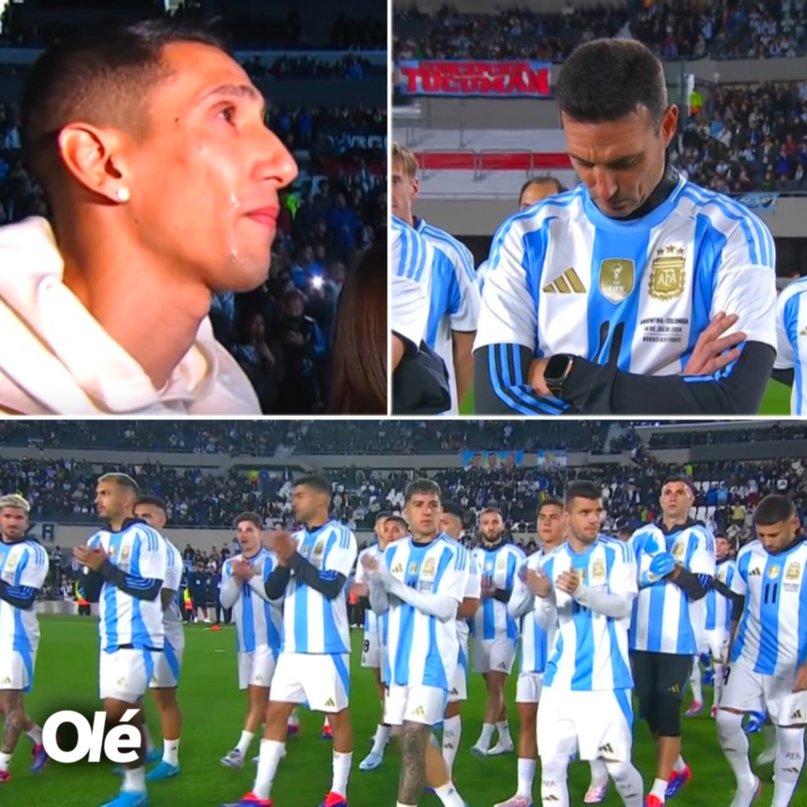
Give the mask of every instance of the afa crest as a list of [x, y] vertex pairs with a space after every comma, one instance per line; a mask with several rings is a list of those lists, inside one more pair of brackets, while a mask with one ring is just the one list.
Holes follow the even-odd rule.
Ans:
[[686, 252], [683, 247], [673, 246], [668, 246], [656, 250], [656, 256], [651, 264], [648, 293], [650, 297], [660, 300], [671, 300], [679, 297], [684, 293], [685, 283]]

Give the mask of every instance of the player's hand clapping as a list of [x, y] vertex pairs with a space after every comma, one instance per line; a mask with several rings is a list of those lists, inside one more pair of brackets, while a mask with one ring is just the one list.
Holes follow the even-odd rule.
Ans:
[[526, 574], [526, 578], [525, 582], [530, 591], [536, 596], [543, 598], [549, 596], [552, 587], [550, 579], [540, 570], [528, 570]]
[[558, 577], [555, 584], [556, 588], [570, 595], [574, 595], [581, 583], [581, 579], [577, 572], [570, 570], [568, 570], [561, 573]]
[[244, 558], [241, 558], [233, 560], [232, 565], [233, 576], [237, 579], [243, 582], [249, 581], [254, 575], [254, 569], [250, 563]]
[[278, 531], [273, 531], [269, 533], [269, 547], [276, 555], [280, 564], [285, 566], [296, 551], [296, 544], [290, 532], [280, 530]]
[[90, 548], [86, 546], [78, 546], [73, 548], [73, 557], [92, 571], [98, 571], [108, 559], [108, 556], [104, 550], [99, 548]]

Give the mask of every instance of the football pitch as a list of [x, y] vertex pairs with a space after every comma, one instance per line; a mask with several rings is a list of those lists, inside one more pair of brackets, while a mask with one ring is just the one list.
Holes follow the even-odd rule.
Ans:
[[[193, 624], [186, 628], [187, 647], [179, 693], [184, 719], [180, 756], [182, 771], [178, 778], [149, 786], [152, 807], [191, 805], [210, 807], [237, 799], [251, 788], [255, 767], [249, 762], [240, 773], [221, 768], [218, 759], [233, 747], [240, 735], [245, 709], [245, 696], [237, 690], [233, 627], [211, 632], [208, 626]], [[42, 634], [34, 690], [27, 699], [28, 712], [41, 723], [48, 714], [69, 707], [85, 712], [97, 709], [97, 671], [98, 643], [95, 618], [65, 617], [41, 617]], [[12, 763], [13, 780], [1, 788], [0, 804], [52, 807], [96, 807], [115, 795], [120, 783], [108, 764], [60, 766], [51, 762], [39, 776], [30, 772], [29, 740], [23, 735]], [[356, 769], [368, 748], [379, 714], [371, 671], [359, 668], [360, 631], [353, 632], [351, 706], [355, 736], [354, 764], [349, 789], [350, 807], [390, 807], [396, 803], [398, 752], [393, 748], [388, 749], [382, 769], [368, 774]], [[272, 795], [276, 807], [316, 807], [331, 784], [331, 744], [320, 739], [321, 715], [301, 711], [302, 733], [289, 741], [287, 757], [281, 764]], [[464, 708], [462, 741], [455, 767], [455, 781], [470, 807], [489, 807], [515, 792], [515, 755], [478, 760], [469, 751], [479, 735], [485, 692], [479, 675], [470, 676], [470, 699]], [[684, 720], [684, 752], [693, 770], [693, 780], [673, 802], [678, 807], [717, 807], [729, 804], [735, 780], [718, 747], [714, 722], [706, 717]], [[634, 756], [648, 789], [653, 779], [653, 751], [645, 726], [637, 727]], [[570, 768], [571, 804], [580, 804], [588, 782], [588, 765], [574, 762]], [[765, 783], [760, 805], [771, 804], [771, 767], [760, 772]], [[160, 735], [153, 704], [147, 705], [148, 719], [155, 741]], [[807, 807], [807, 788], [802, 784], [790, 805]], [[518, 733], [511, 685], [508, 697], [513, 737]], [[611, 786], [605, 805], [622, 804]], [[440, 805], [435, 796], [425, 796], [422, 805]], [[761, 739], [752, 736], [753, 754], [761, 750]], [[538, 800], [540, 778], [536, 777], [535, 796]], [[257, 738], [249, 755], [257, 753]]]
[[[791, 391], [789, 387], [775, 380], [771, 379], [768, 384], [758, 415], [790, 415], [790, 399]], [[460, 415], [474, 415], [474, 406], [473, 393], [471, 390], [460, 405]]]

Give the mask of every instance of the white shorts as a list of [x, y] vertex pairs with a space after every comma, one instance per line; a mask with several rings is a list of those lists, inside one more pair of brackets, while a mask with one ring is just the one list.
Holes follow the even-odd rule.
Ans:
[[277, 659], [272, 650], [266, 646], [260, 645], [251, 653], [238, 652], [237, 656], [239, 689], [245, 689], [250, 686], [268, 688], [272, 685], [275, 672]]
[[517, 642], [505, 636], [491, 640], [475, 639], [473, 649], [473, 670], [478, 673], [499, 672], [510, 675], [515, 660], [517, 649]]
[[30, 692], [33, 686], [36, 650], [31, 654], [3, 648], [0, 652], [0, 690], [10, 690], [26, 692]]
[[710, 653], [713, 660], [720, 661], [726, 658], [729, 645], [729, 633], [724, 629], [706, 630], [707, 649]]
[[443, 720], [447, 701], [447, 693], [442, 689], [436, 687], [422, 686], [409, 687], [398, 685], [392, 685], [388, 688], [384, 706], [384, 723], [398, 727], [405, 722], [409, 722], [432, 726]]
[[280, 652], [273, 680], [270, 699], [277, 702], [298, 703], [307, 703], [310, 710], [328, 713], [337, 713], [345, 709], [349, 702], [350, 675], [349, 671], [350, 659], [349, 654], [305, 654]]
[[546, 696], [540, 700], [537, 716], [537, 735], [539, 755], [543, 759], [550, 759], [557, 756], [570, 756], [577, 752], [581, 760], [601, 759], [606, 762], [627, 762], [631, 761], [633, 715], [631, 701], [631, 690], [605, 691], [573, 691], [548, 689]]
[[785, 675], [772, 676], [754, 672], [752, 666], [741, 659], [729, 665], [728, 678], [721, 694], [720, 708], [746, 712], [767, 710], [773, 724], [787, 727], [807, 724], [807, 692], [792, 693], [792, 689], [795, 679], [795, 670]]
[[143, 697], [152, 679], [157, 663], [163, 652], [126, 648], [109, 653], [102, 650], [100, 655], [99, 676], [99, 696], [102, 700], [112, 699], [131, 704], [138, 703]]
[[157, 655], [154, 672], [149, 685], [150, 688], [163, 688], [170, 689], [178, 687], [182, 660], [184, 653], [184, 645], [176, 648], [166, 641], [163, 652]]
[[520, 673], [517, 678], [516, 699], [516, 703], [522, 703], [539, 704], [543, 685], [543, 674], [531, 672], [529, 673]]
[[361, 666], [365, 668], [382, 668], [384, 661], [384, 648], [377, 630], [365, 630], [362, 649]]
[[460, 647], [456, 669], [451, 683], [451, 687], [448, 696], [448, 703], [463, 702], [467, 700], [467, 679], [468, 657], [468, 644], [467, 637], [459, 637]]

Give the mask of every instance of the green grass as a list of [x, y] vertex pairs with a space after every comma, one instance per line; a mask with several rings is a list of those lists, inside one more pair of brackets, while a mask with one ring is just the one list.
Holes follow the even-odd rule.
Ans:
[[[790, 388], [783, 384], [772, 379], [767, 386], [765, 394], [758, 415], [790, 415]], [[469, 391], [460, 406], [460, 415], [474, 415], [474, 408], [473, 391]], [[656, 415], [664, 415], [669, 413], [660, 412]]]
[[[255, 766], [249, 764], [239, 773], [219, 767], [219, 758], [235, 744], [241, 730], [245, 699], [236, 686], [235, 643], [232, 627], [217, 633], [193, 624], [186, 630], [187, 644], [180, 697], [185, 719], [180, 756], [183, 770], [178, 779], [150, 786], [152, 806], [200, 805], [208, 807], [236, 799], [251, 788]], [[61, 708], [96, 709], [98, 644], [94, 618], [54, 617], [41, 619], [42, 631], [35, 690], [27, 700], [28, 710], [37, 721]], [[48, 766], [38, 777], [30, 773], [29, 741], [23, 736], [12, 764], [13, 781], [2, 789], [2, 804], [50, 807], [96, 807], [115, 794], [119, 781], [107, 765]], [[396, 803], [398, 752], [390, 749], [381, 770], [367, 774], [356, 770], [377, 721], [377, 703], [371, 671], [359, 668], [360, 633], [353, 632], [352, 709], [356, 746], [350, 789], [350, 807], [379, 807]], [[329, 787], [331, 775], [331, 744], [319, 739], [321, 715], [302, 712], [302, 734], [289, 742], [288, 756], [282, 763], [273, 792], [276, 807], [315, 807]], [[484, 697], [480, 676], [471, 676], [470, 701], [465, 705], [462, 742], [455, 768], [455, 781], [471, 807], [489, 807], [515, 791], [515, 757], [474, 760], [469, 751], [479, 734]], [[676, 807], [710, 807], [727, 804], [734, 787], [732, 775], [718, 747], [714, 723], [706, 717], [685, 721], [684, 750], [694, 772], [694, 781], [675, 801]], [[648, 786], [653, 778], [653, 748], [643, 724], [637, 727], [634, 756]], [[570, 770], [572, 804], [580, 804], [587, 782], [587, 766], [576, 762]], [[760, 804], [771, 803], [770, 769], [763, 771], [765, 790]], [[807, 807], [807, 787], [790, 802], [795, 807]], [[148, 707], [149, 723], [156, 738], [160, 735], [152, 704]], [[612, 788], [605, 804], [613, 806], [621, 803]], [[752, 738], [753, 753], [760, 751], [760, 739]], [[436, 798], [427, 796], [423, 805], [439, 805]], [[514, 689], [511, 685], [508, 700], [512, 706]]]

